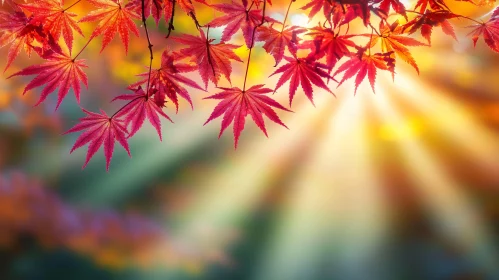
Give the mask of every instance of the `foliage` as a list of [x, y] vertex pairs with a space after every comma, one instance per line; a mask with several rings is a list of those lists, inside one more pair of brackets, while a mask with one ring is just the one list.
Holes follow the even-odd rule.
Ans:
[[[223, 115], [220, 135], [233, 122], [235, 146], [244, 127], [246, 117], [250, 116], [259, 128], [267, 135], [263, 114], [277, 124], [285, 126], [273, 108], [290, 111], [266, 94], [283, 90], [282, 86], [289, 81], [289, 99], [290, 107], [299, 85], [313, 104], [313, 85], [331, 93], [331, 83], [340, 84], [355, 76], [355, 91], [366, 78], [374, 91], [378, 70], [388, 71], [394, 78], [397, 60], [405, 61], [419, 73], [417, 62], [410, 51], [410, 47], [430, 46], [432, 34], [437, 26], [446, 34], [456, 39], [456, 34], [451, 22], [455, 20], [467, 20], [473, 22], [470, 35], [475, 45], [481, 37], [490, 49], [499, 53], [499, 7], [493, 10], [489, 19], [483, 22], [452, 12], [445, 0], [419, 0], [411, 10], [398, 0], [303, 0], [300, 10], [308, 10], [310, 20], [322, 19], [317, 25], [309, 28], [288, 25], [287, 20], [295, 0], [290, 0], [283, 22], [266, 15], [266, 8], [272, 1], [252, 0], [212, 1], [168, 0], [77, 0], [67, 4], [62, 0], [2, 0], [3, 9], [0, 13], [0, 47], [9, 46], [5, 69], [6, 71], [23, 48], [28, 55], [34, 53], [47, 62], [31, 66], [9, 76], [36, 75], [26, 86], [24, 92], [43, 86], [37, 105], [58, 89], [57, 109], [71, 88], [80, 102], [81, 83], [87, 86], [86, 65], [84, 59], [78, 59], [90, 42], [102, 35], [101, 53], [118, 32], [126, 54], [130, 40], [130, 32], [138, 37], [142, 26], [145, 34], [144, 47], [150, 54], [149, 70], [145, 73], [137, 73], [142, 79], [128, 87], [135, 93], [128, 95], [120, 95], [114, 99], [129, 101], [110, 117], [104, 111], [99, 114], [83, 110], [88, 116], [68, 132], [83, 131], [72, 150], [89, 144], [85, 166], [102, 145], [108, 169], [116, 140], [128, 151], [128, 139], [136, 134], [147, 118], [162, 139], [160, 116], [170, 121], [170, 117], [163, 112], [167, 102], [173, 102], [178, 113], [180, 96], [194, 106], [186, 86], [194, 89], [211, 91], [209, 84], [218, 86], [223, 76], [230, 83], [234, 62], [244, 62], [233, 50], [241, 46], [231, 43], [234, 37], [241, 35], [248, 50], [244, 81], [241, 87], [221, 87], [222, 92], [204, 98], [221, 100], [205, 124]], [[246, 87], [251, 55], [256, 42], [263, 42], [262, 48], [275, 59], [275, 66], [272, 62], [266, 67], [279, 66], [272, 75], [281, 74], [277, 83], [273, 88], [262, 84]], [[146, 22], [151, 16], [158, 27], [163, 17], [167, 26], [164, 42], [155, 44], [164, 46], [160, 69], [152, 69], [153, 47]], [[192, 28], [198, 29], [199, 36], [176, 33], [174, 25], [177, 7], [192, 19]], [[97, 22], [84, 47], [74, 55], [72, 51], [75, 34], [84, 37], [82, 26], [88, 22]], [[202, 25], [198, 20], [196, 10], [201, 5], [218, 16]], [[94, 6], [93, 10], [85, 15], [73, 13], [69, 10], [83, 1]], [[210, 35], [210, 28], [223, 27], [223, 32], [219, 43]], [[185, 75], [196, 70], [202, 78], [204, 88]], [[358, 23], [368, 32], [355, 32], [349, 27]], [[183, 48], [172, 50], [173, 42], [182, 44]], [[470, 7], [484, 4], [465, 1]], [[413, 38], [419, 33], [422, 39]]]

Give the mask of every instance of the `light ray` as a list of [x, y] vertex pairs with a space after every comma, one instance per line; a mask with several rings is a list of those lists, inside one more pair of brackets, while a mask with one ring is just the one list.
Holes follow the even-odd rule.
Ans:
[[[437, 159], [433, 158], [427, 149], [414, 140], [408, 137], [396, 142], [404, 157], [402, 163], [406, 168], [420, 195], [424, 200], [425, 205], [431, 212], [435, 220], [434, 225], [441, 234], [449, 238], [464, 248], [468, 257], [474, 264], [488, 272], [491, 276], [498, 277], [497, 268], [493, 260], [498, 259], [491, 245], [485, 224], [481, 221], [471, 202], [461, 190], [460, 184], [447, 175]], [[371, 98], [380, 117], [385, 121], [395, 122], [400, 127], [404, 127], [404, 121], [402, 117], [388, 99], [386, 91]], [[423, 92], [418, 92], [423, 96]]]
[[[320, 272], [343, 279], [376, 279], [370, 270], [369, 263], [373, 258], [382, 237], [384, 228], [382, 202], [376, 177], [369, 161], [362, 97], [349, 97], [344, 99], [338, 110], [330, 116], [330, 128], [328, 133], [321, 141], [320, 145], [310, 157], [293, 185], [288, 204], [282, 212], [283, 218], [273, 236], [272, 241], [262, 260], [260, 272], [254, 279], [313, 279], [315, 273]], [[335, 260], [343, 265], [334, 266]]]

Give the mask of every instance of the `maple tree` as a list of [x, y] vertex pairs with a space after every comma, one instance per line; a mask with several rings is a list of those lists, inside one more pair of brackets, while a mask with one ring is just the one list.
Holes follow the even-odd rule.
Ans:
[[[130, 154], [128, 142], [142, 127], [147, 118], [162, 140], [161, 119], [173, 120], [165, 113], [167, 102], [174, 104], [176, 113], [181, 109], [179, 99], [185, 99], [193, 110], [195, 105], [191, 97], [190, 89], [208, 93], [204, 99], [220, 100], [207, 120], [206, 124], [222, 116], [220, 135], [232, 124], [236, 148], [248, 116], [264, 134], [268, 135], [263, 116], [280, 125], [286, 126], [274, 109], [292, 112], [276, 101], [271, 93], [281, 94], [287, 92], [290, 108], [297, 91], [301, 88], [306, 97], [314, 104], [314, 86], [333, 95], [333, 90], [349, 79], [355, 79], [353, 93], [366, 78], [374, 92], [378, 73], [386, 71], [395, 79], [397, 62], [403, 61], [420, 73], [416, 59], [411, 53], [411, 47], [430, 47], [435, 26], [457, 41], [453, 20], [465, 20], [471, 22], [469, 35], [475, 46], [481, 37], [490, 49], [499, 53], [499, 8], [492, 8], [487, 20], [481, 21], [453, 12], [449, 0], [418, 0], [412, 8], [398, 0], [290, 0], [282, 21], [272, 17], [268, 11], [273, 1], [251, 0], [224, 0], [216, 1], [194, 0], [58, 0], [2, 0], [0, 15], [0, 47], [8, 47], [4, 73], [23, 49], [28, 55], [35, 54], [46, 62], [27, 67], [7, 77], [34, 76], [21, 94], [41, 88], [37, 106], [58, 90], [56, 111], [72, 88], [79, 104], [81, 97], [81, 83], [88, 87], [87, 64], [81, 56], [92, 40], [101, 40], [101, 53], [119, 34], [126, 56], [131, 40], [141, 40], [149, 53], [149, 64], [146, 72], [137, 74], [140, 80], [128, 86], [131, 94], [117, 93], [113, 101], [122, 101], [123, 105], [111, 115], [103, 111], [96, 113], [83, 109], [86, 116], [66, 133], [81, 132], [71, 152], [86, 145], [88, 149], [85, 166], [102, 145], [108, 170], [116, 141]], [[260, 46], [275, 61], [260, 69], [278, 77], [276, 85], [247, 85], [253, 49]], [[175, 12], [180, 8], [192, 21], [193, 34], [179, 33], [175, 28]], [[287, 23], [292, 11], [307, 12], [311, 22], [306, 26], [297, 26]], [[243, 85], [237, 86], [232, 84], [233, 67], [245, 67]], [[163, 42], [151, 42], [149, 17], [164, 36]], [[73, 51], [74, 36], [85, 37], [87, 41], [79, 51]], [[198, 20], [199, 8], [211, 11], [214, 16], [204, 22]], [[85, 14], [78, 14], [72, 8], [85, 2], [93, 9]], [[153, 47], [162, 53], [159, 68], [153, 69], [154, 54]], [[461, 1], [470, 7], [494, 2]], [[192, 77], [194, 71], [198, 73], [204, 85], [198, 85]], [[242, 48], [247, 49], [247, 58], [240, 57], [235, 49]], [[210, 28], [222, 28], [220, 39], [211, 32]], [[243, 46], [234, 43], [240, 38], [245, 42]], [[91, 31], [87, 36], [84, 32], [90, 25]], [[140, 28], [146, 34], [140, 39]], [[230, 87], [220, 85], [227, 82]], [[289, 88], [282, 87], [288, 82]]]

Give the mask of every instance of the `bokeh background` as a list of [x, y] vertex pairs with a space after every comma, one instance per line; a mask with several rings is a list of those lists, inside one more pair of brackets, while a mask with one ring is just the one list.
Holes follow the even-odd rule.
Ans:
[[[279, 114], [290, 130], [267, 122], [269, 133], [268, 140], [252, 122], [242, 134], [238, 149], [234, 150], [230, 130], [218, 140], [219, 121], [202, 126], [217, 102], [204, 100], [205, 92], [190, 90], [195, 110], [182, 101], [178, 115], [170, 105], [166, 112], [175, 120], [174, 124], [163, 122], [163, 143], [149, 125], [131, 140], [132, 160], [119, 148], [115, 153], [110, 171], [106, 173], [103, 154], [98, 153], [85, 170], [81, 170], [86, 151], [68, 152], [78, 135], [60, 135], [83, 116], [73, 96], [68, 96], [56, 113], [54, 97], [37, 107], [38, 91], [21, 94], [29, 78], [6, 78], [13, 73], [40, 60], [22, 54], [0, 80], [0, 167], [3, 180], [0, 184], [0, 279], [253, 279], [257, 280], [380, 279], [499, 279], [499, 55], [488, 49], [482, 41], [474, 49], [464, 21], [454, 21], [459, 40], [455, 41], [436, 28], [431, 48], [412, 48], [421, 71], [420, 75], [401, 61], [397, 62], [395, 82], [389, 73], [379, 73], [375, 95], [365, 81], [354, 96], [353, 80], [334, 90], [336, 98], [327, 92], [315, 90], [315, 108], [299, 89], [292, 108], [294, 112]], [[126, 86], [137, 81], [136, 74], [144, 72], [149, 59], [142, 29], [141, 39], [132, 38], [128, 57], [118, 38], [99, 55], [100, 40], [94, 40], [81, 56], [88, 61], [89, 88], [82, 93], [81, 107], [94, 111], [100, 108], [113, 112], [121, 105], [109, 102], [116, 95], [126, 93]], [[247, 84], [267, 83], [272, 87], [276, 80], [267, 78], [273, 71], [273, 58], [256, 45]], [[453, 10], [471, 17], [486, 19], [493, 6], [474, 8], [469, 3], [449, 4]], [[179, 49], [172, 41], [164, 39], [165, 22], [152, 35], [155, 57], [159, 58], [163, 48]], [[293, 3], [289, 20], [293, 25], [312, 26], [317, 20], [308, 21], [307, 12], [297, 9], [305, 4], [303, 0]], [[192, 20], [178, 11], [175, 21], [176, 31], [196, 34]], [[288, 1], [274, 1], [268, 12], [277, 19], [283, 20]], [[241, 85], [245, 67], [244, 63], [234, 63], [233, 85]], [[197, 16], [202, 25], [218, 15], [198, 5]], [[283, 104], [287, 103], [286, 85], [274, 95]], [[82, 15], [91, 8], [86, 4], [79, 4], [71, 10]], [[74, 49], [79, 50], [87, 40], [77, 36]], [[81, 24], [86, 37], [92, 32], [93, 24]], [[244, 46], [235, 51], [245, 60], [248, 50]], [[220, 36], [222, 29], [212, 29], [209, 35]], [[7, 48], [2, 48], [0, 54], [4, 66]], [[243, 45], [243, 39], [238, 37], [232, 42]], [[200, 81], [196, 73], [190, 78]]]

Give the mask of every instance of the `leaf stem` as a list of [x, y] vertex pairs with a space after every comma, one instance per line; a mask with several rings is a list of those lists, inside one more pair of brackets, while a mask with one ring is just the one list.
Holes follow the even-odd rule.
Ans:
[[125, 108], [131, 104], [132, 103], [141, 98], [143, 98], [143, 96], [138, 96], [140, 97], [137, 97], [133, 99], [123, 106], [113, 114], [110, 118], [111, 119], [112, 119], [120, 112]]
[[84, 46], [79, 52], [73, 59], [73, 61], [82, 53], [93, 39], [96, 36], [91, 36], [90, 38]]
[[[153, 45], [151, 43], [148, 30], [147, 27], [145, 13], [145, 0], [141, 0], [142, 7], [142, 22], [143, 22], [147, 40], [148, 42], [148, 46], [150, 57], [147, 86], [146, 91], [146, 101], [149, 97], [149, 91], [151, 76], [153, 58], [154, 58], [152, 49]], [[173, 14], [172, 17], [173, 19]]]
[[62, 12], [64, 12], [68, 10], [79, 3], [80, 2], [82, 1], [80, 0], [77, 1], [63, 10]]
[[210, 45], [209, 34], [210, 26], [208, 25], [207, 24], [206, 42], [207, 54], [208, 62], [211, 67], [213, 73], [214, 79], [216, 76], [216, 74], [212, 59], [210, 49]]
[[[381, 36], [377, 29], [370, 23], [369, 24], [369, 25], [372, 29], [372, 33], [374, 32], [377, 32], [375, 33], [379, 36]], [[371, 33], [371, 38], [372, 40], [372, 35]]]
[[283, 22], [283, 25], [280, 33], [282, 33], [283, 32], [285, 28], [285, 24], [288, 17], [289, 13], [292, 3], [296, 1], [297, 0], [291, 0], [288, 6]]

